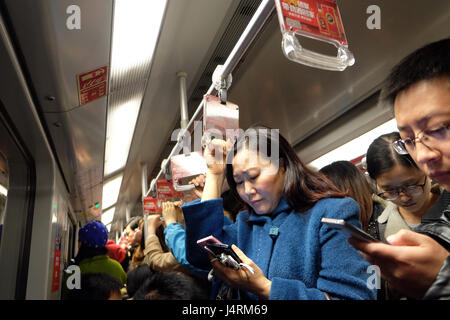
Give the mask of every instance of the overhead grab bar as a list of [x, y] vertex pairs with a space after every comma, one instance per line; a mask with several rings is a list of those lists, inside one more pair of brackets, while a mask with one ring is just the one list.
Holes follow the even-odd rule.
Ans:
[[[226, 80], [243, 56], [271, 14], [275, 7], [275, 3], [274, 0], [263, 0], [254, 14], [252, 18], [228, 57], [223, 66], [221, 80]], [[174, 155], [178, 153], [182, 147], [182, 140], [185, 134], [193, 125], [195, 120], [202, 118], [199, 116], [202, 110], [204, 101], [202, 100], [193, 115], [186, 127], [181, 130], [176, 144], [169, 155], [167, 159], [170, 159]], [[149, 188], [145, 194], [146, 197], [151, 193], [156, 194], [156, 183], [157, 181], [165, 171], [165, 167], [168, 165], [169, 161], [165, 161], [156, 177], [152, 180]], [[213, 82], [205, 94], [210, 94], [214, 91], [215, 87]]]

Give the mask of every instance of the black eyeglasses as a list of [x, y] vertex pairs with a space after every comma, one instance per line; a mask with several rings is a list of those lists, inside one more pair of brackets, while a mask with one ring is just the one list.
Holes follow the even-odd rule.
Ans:
[[416, 142], [417, 140], [426, 146], [430, 148], [435, 148], [438, 143], [450, 137], [449, 130], [450, 124], [442, 124], [433, 126], [422, 131], [413, 138], [401, 139], [393, 142], [392, 144], [397, 153], [404, 155], [415, 151], [416, 147]]
[[386, 200], [393, 201], [397, 200], [401, 192], [410, 196], [416, 196], [423, 193], [424, 191], [424, 187], [427, 181], [427, 177], [425, 175], [425, 180], [423, 184], [419, 184], [400, 187], [395, 189], [376, 194]]

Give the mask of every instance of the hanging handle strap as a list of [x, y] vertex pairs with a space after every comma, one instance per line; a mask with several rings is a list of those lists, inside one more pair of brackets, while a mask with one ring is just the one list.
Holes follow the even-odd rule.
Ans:
[[282, 46], [283, 52], [289, 60], [313, 67], [334, 71], [344, 71], [348, 66], [352, 66], [355, 62], [353, 54], [349, 51], [347, 47], [343, 45], [337, 45], [333, 42], [329, 42], [337, 47], [338, 52], [336, 57], [322, 54], [306, 49], [300, 45], [300, 43], [293, 33], [290, 32], [283, 34]]

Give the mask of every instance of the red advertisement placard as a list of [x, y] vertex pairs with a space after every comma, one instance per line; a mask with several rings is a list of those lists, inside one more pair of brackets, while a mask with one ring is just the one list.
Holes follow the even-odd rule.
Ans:
[[55, 292], [59, 290], [60, 277], [61, 267], [61, 250], [60, 250], [55, 247], [54, 252], [53, 271], [52, 275], [52, 279], [51, 292]]
[[161, 204], [161, 200], [157, 198], [155, 198], [148, 196], [150, 197], [145, 197], [143, 201], [143, 207], [144, 215], [146, 214], [150, 214], [161, 213], [162, 211]]
[[165, 179], [159, 179], [157, 182], [157, 198], [162, 200], [171, 198], [172, 199], [183, 199], [184, 195], [183, 196], [183, 192], [177, 191], [174, 188], [172, 182], [170, 182]]
[[106, 95], [107, 93], [107, 72], [107, 65], [94, 70], [81, 74], [77, 76], [78, 89], [79, 99], [79, 104], [83, 105], [94, 100]]
[[348, 45], [343, 26], [341, 17], [335, 0], [280, 0], [286, 30], [290, 30], [294, 32], [299, 31], [305, 32], [314, 36], [319, 36], [329, 39], [336, 40], [343, 45]]

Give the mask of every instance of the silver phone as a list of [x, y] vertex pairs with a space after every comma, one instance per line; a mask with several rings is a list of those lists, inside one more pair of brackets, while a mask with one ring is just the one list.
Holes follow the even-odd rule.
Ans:
[[346, 234], [347, 236], [356, 238], [363, 241], [372, 242], [380, 242], [380, 240], [378, 240], [370, 235], [364, 231], [346, 222], [345, 220], [341, 219], [322, 218], [321, 221], [323, 223], [334, 229], [336, 229]]

